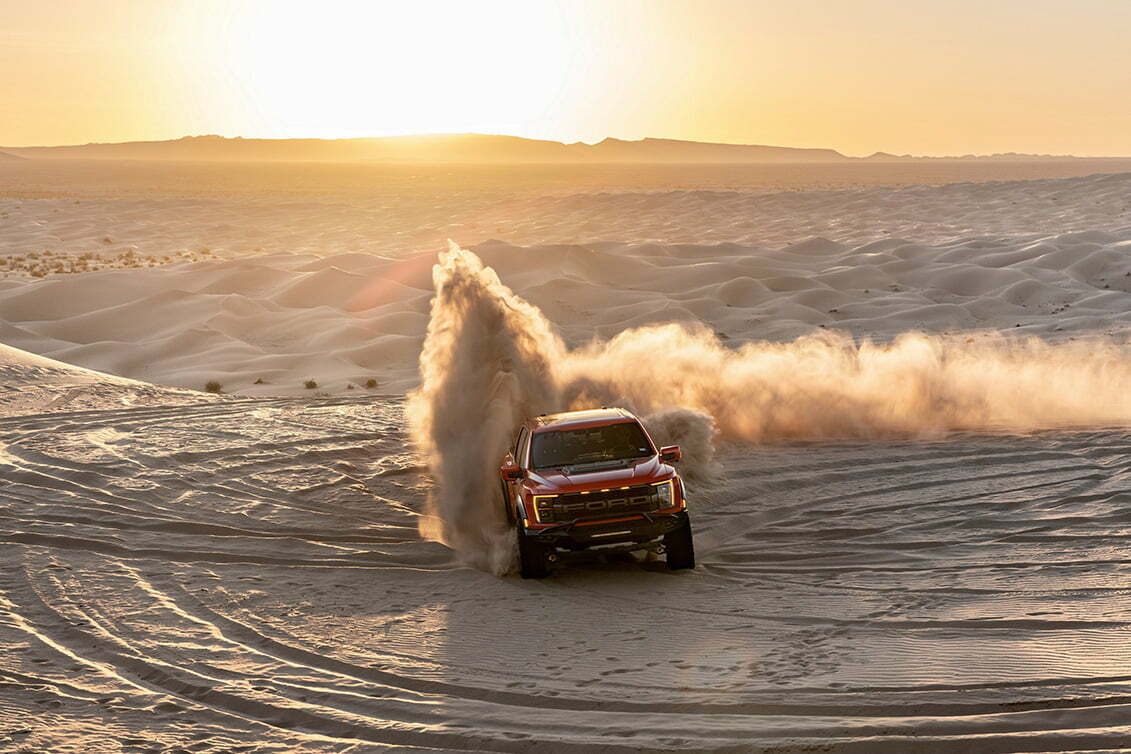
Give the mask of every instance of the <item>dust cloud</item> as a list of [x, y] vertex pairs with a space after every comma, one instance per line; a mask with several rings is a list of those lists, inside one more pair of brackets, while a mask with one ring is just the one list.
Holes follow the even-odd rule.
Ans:
[[682, 474], [703, 480], [718, 472], [714, 458], [715, 440], [748, 444], [835, 439], [935, 439], [957, 431], [1032, 431], [1041, 429], [1131, 424], [1131, 355], [1120, 345], [1097, 339], [1053, 343], [989, 333], [954, 335], [905, 334], [888, 344], [855, 341], [844, 333], [824, 332], [786, 343], [751, 343], [735, 348], [724, 345], [707, 329], [674, 324], [627, 330], [610, 339], [569, 350], [540, 311], [516, 295], [475, 255], [452, 244], [432, 271], [436, 293], [420, 363], [421, 386], [409, 396], [408, 415], [414, 441], [431, 469], [436, 486], [421, 526], [422, 535], [448, 544], [467, 564], [502, 574], [512, 566], [514, 545], [505, 517], [498, 467], [520, 423], [530, 415], [606, 405], [624, 406], [641, 416], [658, 443], [683, 446]]
[[541, 312], [515, 295], [477, 256], [452, 245], [432, 271], [435, 294], [420, 362], [421, 386], [409, 396], [407, 412], [414, 441], [425, 457], [437, 483], [421, 526], [422, 535], [445, 543], [470, 565], [499, 573], [509, 569], [514, 556], [506, 524], [498, 466], [518, 426], [529, 416], [552, 411], [557, 405], [556, 365], [567, 351]]

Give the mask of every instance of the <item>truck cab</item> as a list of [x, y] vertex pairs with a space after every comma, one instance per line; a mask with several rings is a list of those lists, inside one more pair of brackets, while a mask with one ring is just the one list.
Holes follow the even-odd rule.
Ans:
[[690, 521], [686, 509], [684, 484], [673, 465], [682, 457], [678, 446], [657, 447], [638, 418], [622, 408], [604, 408], [536, 416], [524, 422], [500, 467], [505, 513], [517, 537], [521, 575], [525, 578], [547, 577], [559, 551], [597, 549], [612, 551], [650, 550], [665, 555], [669, 569], [693, 568], [695, 564]]

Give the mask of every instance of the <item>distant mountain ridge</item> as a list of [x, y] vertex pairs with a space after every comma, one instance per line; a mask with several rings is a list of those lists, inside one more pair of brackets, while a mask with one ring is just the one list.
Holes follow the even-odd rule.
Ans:
[[214, 136], [191, 136], [169, 141], [102, 143], [68, 146], [3, 148], [23, 157], [50, 158], [251, 161], [343, 161], [489, 163], [602, 163], [607, 162], [674, 163], [695, 162], [718, 163], [836, 162], [851, 159], [833, 150], [750, 145], [736, 145], [661, 139], [630, 141], [609, 138], [595, 144], [557, 142], [499, 135], [467, 134], [430, 135], [339, 139], [251, 139]]
[[558, 142], [503, 135], [473, 134], [436, 134], [432, 135], [334, 139], [252, 139], [212, 135], [184, 137], [176, 140], [88, 144], [65, 146], [0, 148], [0, 158], [92, 159], [263, 162], [344, 162], [530, 164], [546, 163], [739, 164], [895, 162], [929, 160], [1045, 160], [1090, 159], [1064, 156], [1006, 154], [989, 156], [939, 157], [917, 157], [879, 152], [865, 158], [850, 157], [830, 149], [731, 144], [654, 138], [627, 140], [608, 138], [595, 144]]
[[1127, 157], [1085, 157], [1070, 155], [1063, 155], [1020, 153], [1013, 152], [982, 155], [969, 154], [957, 156], [919, 156], [907, 154], [897, 155], [884, 152], [877, 152], [861, 159], [878, 162], [909, 162], [932, 161], [986, 161], [1003, 162], [1022, 161], [1026, 162], [1041, 161], [1092, 160], [1109, 160], [1130, 159]]

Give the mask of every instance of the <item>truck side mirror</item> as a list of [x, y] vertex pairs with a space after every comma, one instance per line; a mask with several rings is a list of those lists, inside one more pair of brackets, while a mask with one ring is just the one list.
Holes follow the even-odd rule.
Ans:
[[504, 481], [517, 481], [522, 479], [524, 475], [522, 468], [514, 464], [507, 464], [500, 467], [500, 474]]
[[660, 457], [662, 461], [672, 463], [681, 461], [682, 455], [681, 450], [678, 445], [673, 445], [669, 446], [664, 446], [660, 448]]

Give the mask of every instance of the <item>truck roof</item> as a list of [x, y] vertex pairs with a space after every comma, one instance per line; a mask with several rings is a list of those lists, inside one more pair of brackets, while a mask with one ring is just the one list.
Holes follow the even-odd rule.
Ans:
[[636, 417], [628, 411], [618, 408], [603, 408], [542, 415], [532, 418], [534, 431], [550, 429], [561, 429], [573, 426], [587, 425], [591, 426], [606, 423], [616, 423], [628, 420], [637, 421]]

